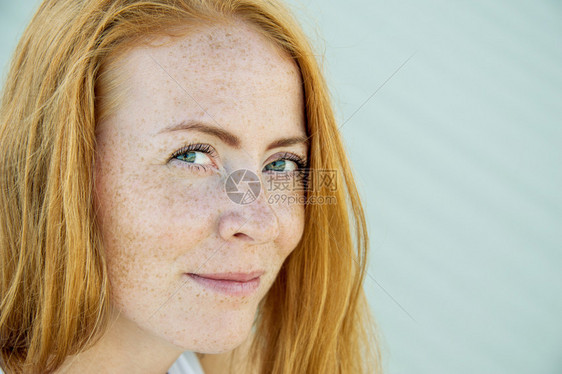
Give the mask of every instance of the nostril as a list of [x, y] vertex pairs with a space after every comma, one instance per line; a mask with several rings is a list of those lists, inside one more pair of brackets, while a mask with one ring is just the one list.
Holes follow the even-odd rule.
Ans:
[[243, 233], [242, 233], [238, 232], [240, 233], [235, 233], [234, 236], [241, 239], [246, 240], [251, 240], [251, 238], [247, 235]]

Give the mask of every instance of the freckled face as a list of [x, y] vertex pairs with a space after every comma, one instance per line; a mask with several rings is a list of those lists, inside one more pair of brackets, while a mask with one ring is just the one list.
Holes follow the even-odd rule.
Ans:
[[[127, 78], [119, 90], [125, 93], [124, 99], [113, 113], [98, 125], [95, 176], [96, 205], [111, 285], [112, 304], [120, 313], [121, 320], [131, 321], [149, 336], [188, 350], [210, 353], [226, 352], [238, 346], [250, 332], [258, 304], [272, 284], [283, 262], [300, 241], [304, 225], [304, 205], [277, 199], [271, 204], [268, 178], [290, 176], [290, 170], [298, 168], [298, 158], [306, 158], [307, 146], [302, 143], [269, 147], [275, 140], [306, 136], [302, 90], [298, 69], [290, 58], [250, 27], [242, 23], [204, 27], [183, 37], [148, 46], [138, 46], [119, 58], [113, 68]], [[203, 285], [186, 274], [211, 274], [263, 272], [257, 290], [245, 295], [232, 295]], [[226, 194], [224, 186], [229, 173], [241, 169], [249, 169], [263, 181], [260, 196], [250, 204], [236, 204]], [[228, 138], [203, 130], [204, 125], [231, 134]], [[283, 192], [288, 197], [300, 197], [300, 192]]]

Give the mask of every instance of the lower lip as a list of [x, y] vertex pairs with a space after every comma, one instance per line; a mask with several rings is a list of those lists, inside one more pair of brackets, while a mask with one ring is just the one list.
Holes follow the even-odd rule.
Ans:
[[186, 275], [199, 284], [211, 290], [232, 296], [248, 296], [254, 293], [258, 289], [260, 282], [260, 276], [251, 280], [243, 282], [228, 280], [221, 280], [206, 278], [193, 274], [188, 274]]

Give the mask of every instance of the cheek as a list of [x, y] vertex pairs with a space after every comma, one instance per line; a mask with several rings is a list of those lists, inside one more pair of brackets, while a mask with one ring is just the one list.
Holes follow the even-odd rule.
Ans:
[[289, 242], [291, 247], [291, 251], [295, 248], [301, 239], [304, 231], [305, 219], [305, 209], [304, 205], [300, 204], [296, 204], [290, 208], [291, 216], [291, 231], [289, 235]]
[[296, 247], [303, 235], [305, 222], [305, 206], [303, 202], [304, 194], [296, 192], [290, 193], [284, 192], [285, 197], [278, 199], [277, 195], [269, 194], [268, 198], [272, 203], [271, 205], [275, 211], [279, 220], [282, 224], [281, 231], [277, 241], [278, 246], [281, 250], [281, 256], [285, 259]]
[[132, 287], [135, 282], [145, 283], [149, 279], [154, 279], [156, 285], [160, 283], [156, 277], [164, 277], [175, 272], [175, 260], [187, 252], [212, 233], [214, 219], [213, 202], [217, 195], [217, 187], [211, 183], [191, 182], [167, 178], [158, 170], [131, 171], [112, 167], [112, 163], [96, 174], [97, 211], [110, 277], [113, 284], [126, 289]]

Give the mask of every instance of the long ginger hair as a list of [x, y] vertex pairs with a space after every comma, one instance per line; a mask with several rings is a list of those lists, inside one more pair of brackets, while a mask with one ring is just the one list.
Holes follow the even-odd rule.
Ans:
[[[337, 189], [329, 192], [337, 199], [335, 204], [307, 204], [304, 234], [297, 247], [286, 260], [274, 284], [259, 306], [247, 365], [260, 373], [288, 374], [301, 373], [377, 373], [381, 371], [380, 356], [374, 323], [363, 291], [369, 242], [363, 209], [333, 112], [327, 87], [312, 48], [297, 22], [281, 4], [271, 0], [44, 0], [26, 30], [16, 50], [2, 94], [0, 112], [0, 365], [9, 373], [53, 372], [69, 357], [90, 347], [101, 337], [108, 325], [109, 287], [102, 241], [98, 231], [93, 204], [93, 170], [96, 123], [119, 103], [115, 98], [98, 96], [101, 91], [111, 92], [112, 83], [104, 73], [110, 57], [149, 36], [201, 22], [220, 22], [235, 18], [249, 23], [293, 58], [301, 72], [305, 102], [307, 131], [310, 138], [310, 169], [336, 171]], [[308, 189], [308, 198], [322, 198], [327, 192], [325, 187]]]

